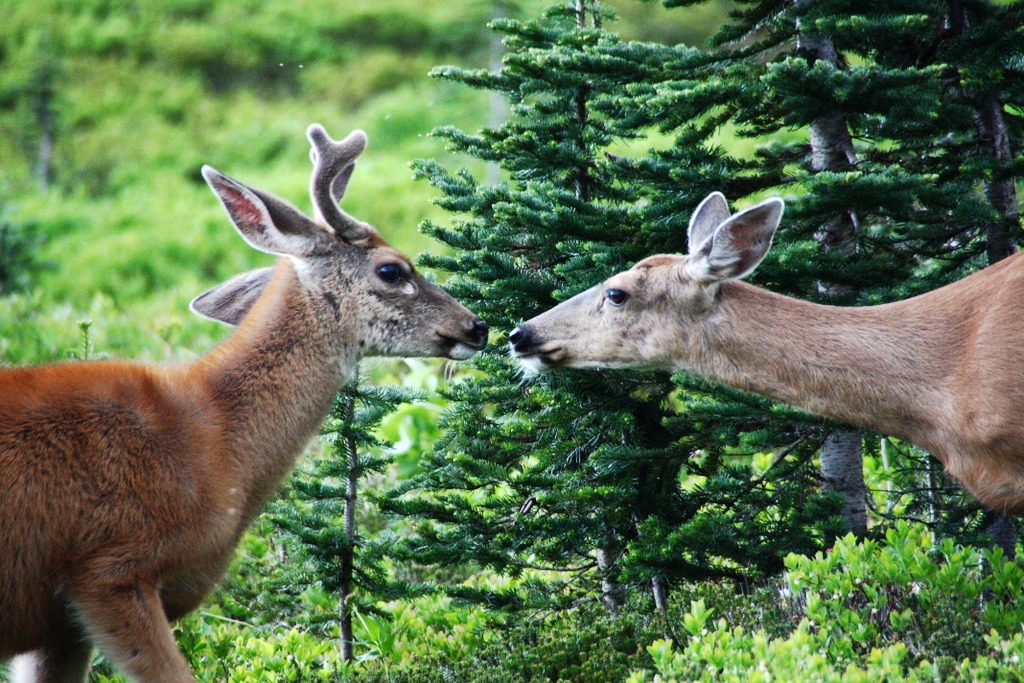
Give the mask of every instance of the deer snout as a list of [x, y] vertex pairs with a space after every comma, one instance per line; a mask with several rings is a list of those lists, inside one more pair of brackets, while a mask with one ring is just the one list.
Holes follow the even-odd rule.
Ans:
[[489, 332], [489, 326], [484, 320], [477, 318], [472, 322], [470, 336], [480, 348], [483, 348], [486, 344]]
[[509, 340], [512, 350], [517, 354], [527, 354], [532, 344], [533, 336], [533, 330], [529, 325], [523, 324], [512, 331], [509, 336]]
[[454, 360], [465, 360], [471, 357], [486, 346], [490, 326], [483, 320], [475, 317], [459, 327], [458, 331], [451, 328], [440, 328], [436, 331], [442, 342], [447, 348], [447, 356]]
[[548, 343], [538, 335], [530, 324], [524, 323], [513, 330], [509, 335], [509, 343], [512, 356], [516, 358], [523, 369], [529, 373], [538, 373], [557, 365], [563, 360], [564, 352], [562, 347]]

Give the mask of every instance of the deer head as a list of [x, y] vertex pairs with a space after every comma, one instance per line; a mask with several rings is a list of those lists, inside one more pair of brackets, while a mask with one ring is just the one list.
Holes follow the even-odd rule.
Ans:
[[[307, 129], [314, 169], [309, 187], [316, 218], [312, 220], [283, 199], [245, 185], [206, 165], [201, 173], [221, 201], [240, 234], [253, 248], [290, 259], [310, 297], [323, 315], [366, 330], [361, 339], [360, 355], [406, 356], [443, 356], [462, 361], [485, 345], [488, 326], [441, 289], [424, 278], [407, 257], [389, 245], [374, 228], [342, 211], [339, 204], [359, 156], [367, 146], [366, 134], [357, 130], [340, 142], [332, 140], [321, 125], [313, 124]], [[237, 326], [263, 292], [273, 275], [272, 267], [244, 273], [197, 297], [191, 304], [196, 313]], [[434, 334], [423, 334], [424, 329], [432, 329]]]
[[519, 326], [510, 335], [511, 350], [526, 369], [536, 372], [552, 367], [653, 368], [678, 369], [687, 366], [685, 348], [700, 337], [708, 321], [715, 316], [717, 294], [723, 282], [744, 277], [758, 265], [768, 251], [783, 212], [783, 201], [773, 198], [731, 216], [725, 198], [719, 193], [712, 193], [696, 208], [688, 228], [689, 255], [658, 255], [650, 257]]

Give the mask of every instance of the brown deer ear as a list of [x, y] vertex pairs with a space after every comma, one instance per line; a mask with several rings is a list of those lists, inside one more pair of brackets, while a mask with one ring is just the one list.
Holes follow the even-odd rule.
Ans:
[[209, 290], [195, 298], [190, 305], [191, 310], [202, 316], [231, 325], [237, 326], [248, 313], [271, 280], [275, 268], [267, 267], [243, 273]]
[[735, 214], [722, 223], [691, 257], [688, 266], [691, 276], [708, 281], [742, 278], [754, 270], [768, 252], [784, 211], [784, 202], [778, 198], [772, 198]]
[[245, 240], [256, 249], [274, 254], [300, 257], [309, 256], [316, 251], [318, 242], [317, 237], [323, 234], [324, 230], [289, 203], [270, 194], [253, 189], [225, 175], [209, 166], [203, 166], [202, 173], [208, 184], [220, 200], [236, 228]]
[[730, 217], [728, 204], [723, 194], [719, 192], [713, 192], [706, 197], [697, 207], [692, 214], [687, 233], [688, 241], [688, 253], [695, 254], [719, 226]]

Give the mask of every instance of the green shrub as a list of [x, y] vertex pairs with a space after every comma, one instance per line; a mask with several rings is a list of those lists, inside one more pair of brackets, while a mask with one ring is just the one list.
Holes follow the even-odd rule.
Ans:
[[985, 637], [986, 652], [974, 658], [967, 658], [947, 668], [928, 660], [912, 663], [905, 644], [899, 643], [872, 650], [856, 662], [842, 662], [831, 658], [827, 642], [814, 633], [809, 621], [803, 620], [788, 638], [769, 638], [762, 632], [751, 632], [741, 627], [729, 628], [722, 619], [709, 628], [705, 627], [680, 650], [666, 640], [658, 640], [647, 649], [654, 662], [654, 671], [637, 671], [626, 679], [627, 683], [679, 683], [683, 681], [752, 683], [774, 681], [829, 683], [875, 683], [883, 681], [929, 682], [947, 680], [1019, 681], [1024, 652], [1024, 636], [1017, 634], [1011, 639], [1003, 640], [994, 632]]
[[576, 611], [543, 618], [512, 621], [502, 628], [476, 632], [477, 647], [469, 650], [463, 647], [445, 648], [435, 635], [424, 640], [419, 651], [390, 664], [382, 660], [359, 670], [359, 682], [364, 683], [586, 683], [619, 683], [637, 663], [637, 658], [646, 658], [642, 644], [649, 641], [656, 632], [650, 629], [649, 619], [634, 612], [613, 620], [601, 606], [591, 605]]
[[973, 656], [984, 648], [983, 640], [990, 629], [1005, 633], [1019, 628], [1020, 616], [1014, 605], [1021, 591], [1024, 574], [1021, 567], [1003, 557], [1001, 551], [959, 547], [948, 539], [935, 545], [926, 527], [901, 522], [886, 532], [885, 544], [870, 540], [858, 541], [851, 536], [839, 540], [831, 551], [810, 557], [788, 556], [786, 580], [791, 599], [800, 607], [812, 627], [829, 642], [832, 654], [845, 660], [862, 656], [877, 648], [901, 642], [915, 658], [940, 656], [952, 660]]
[[[207, 614], [194, 614], [175, 628], [177, 642], [190, 664], [198, 683], [306, 683], [351, 680], [354, 668], [342, 661], [335, 641], [319, 638], [295, 629], [255, 629], [248, 625]], [[126, 679], [111, 668], [101, 656], [97, 656], [89, 683], [123, 683]]]
[[884, 543], [845, 537], [828, 552], [809, 557], [791, 555], [786, 559], [787, 573], [782, 584], [783, 606], [788, 605], [796, 625], [788, 634], [780, 635], [731, 623], [703, 599], [693, 600], [680, 622], [687, 636], [680, 646], [661, 638], [647, 648], [654, 670], [634, 671], [627, 683], [676, 683], [680, 681], [856, 681], [1019, 680], [1024, 644], [1020, 628], [1022, 616], [1014, 601], [1020, 594], [1024, 571], [1020, 565], [1005, 559], [1000, 552], [960, 547], [949, 541], [934, 544], [926, 527], [901, 522], [887, 532]]

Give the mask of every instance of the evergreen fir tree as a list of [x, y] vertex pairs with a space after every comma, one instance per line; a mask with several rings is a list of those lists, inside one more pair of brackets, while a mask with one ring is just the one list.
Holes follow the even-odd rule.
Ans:
[[[667, 426], [676, 418], [674, 387], [667, 377], [632, 373], [561, 372], [526, 378], [506, 357], [499, 338], [497, 348], [473, 361], [482, 374], [455, 385], [447, 395], [454, 403], [443, 424], [446, 433], [421, 474], [389, 496], [388, 508], [420, 520], [416, 535], [404, 545], [406, 556], [431, 565], [469, 562], [518, 579], [531, 569], [560, 575], [560, 582], [523, 582], [524, 590], [502, 594], [449, 586], [449, 592], [503, 606], [570, 604], [587, 597], [600, 598], [614, 614], [634, 585], [653, 591], [660, 606], [672, 581], [776, 571], [787, 552], [816, 550], [834, 531], [831, 499], [815, 497], [803, 462], [813, 453], [799, 437], [752, 476], [749, 463], [753, 453], [743, 448], [705, 450], [686, 434], [682, 439]], [[512, 104], [511, 120], [473, 135], [449, 127], [434, 131], [451, 149], [502, 167], [505, 181], [482, 186], [468, 170], [449, 171], [436, 162], [419, 162], [415, 169], [442, 192], [439, 204], [457, 216], [449, 226], [426, 223], [426, 231], [453, 247], [452, 255], [426, 258], [426, 264], [453, 273], [448, 289], [502, 331], [655, 252], [682, 250], [690, 211], [709, 190], [721, 188], [739, 165], [704, 143], [715, 127], [706, 126], [673, 148], [689, 165], [627, 158], [620, 151], [647, 134], [630, 108], [634, 86], [660, 81], [666, 61], [701, 59], [700, 53], [683, 48], [624, 43], [601, 27], [609, 17], [595, 0], [554, 6], [537, 20], [492, 22], [505, 37], [506, 52], [500, 72], [438, 68], [437, 77], [504, 94]], [[698, 429], [720, 429], [719, 422]]]
[[319, 630], [331, 630], [336, 623], [340, 635], [343, 659], [354, 660], [354, 639], [353, 619], [356, 612], [375, 613], [374, 601], [396, 596], [396, 590], [385, 567], [388, 533], [369, 535], [359, 527], [357, 518], [363, 511], [358, 499], [367, 479], [386, 470], [391, 461], [385, 454], [390, 445], [374, 434], [381, 422], [401, 404], [423, 398], [418, 393], [400, 387], [361, 384], [356, 380], [340, 394], [322, 432], [328, 443], [327, 452], [300, 469], [292, 479], [283, 499], [272, 506], [270, 518], [286, 535], [289, 545], [296, 549], [294, 558], [281, 581], [293, 587], [315, 586], [338, 599], [336, 614], [312, 613], [310, 625]]
[[[732, 22], [715, 38], [716, 48], [696, 60], [668, 63], [666, 82], [654, 86], [638, 106], [641, 118], [690, 141], [697, 124], [690, 118], [696, 106], [715, 113], [716, 123], [733, 122], [743, 136], [780, 140], [761, 150], [729, 184], [738, 188], [731, 198], [770, 188], [790, 198], [783, 229], [767, 262], [754, 277], [773, 290], [829, 303], [857, 305], [902, 298], [946, 283], [1011, 252], [1022, 239], [1013, 185], [1021, 170], [1021, 119], [1022, 51], [1021, 4], [966, 3], [917, 0], [876, 2], [741, 0]], [[785, 443], [808, 424], [803, 418], [774, 433], [764, 432], [764, 411], [741, 412], [724, 392], [716, 392], [707, 405], [689, 403], [687, 415], [738, 414], [738, 433], [725, 435], [725, 444], [760, 434], [761, 448]], [[833, 467], [859, 478], [861, 450], [856, 432], [830, 424], [817, 438], [828, 444], [827, 433], [840, 435], [843, 447], [822, 449], [822, 477]], [[945, 521], [956, 521], [964, 532], [976, 527], [981, 514], [975, 504], [970, 511], [943, 501]], [[864, 492], [855, 488], [848, 494], [847, 511], [863, 504]], [[689, 160], [672, 149], [662, 155], [668, 168]], [[917, 504], [935, 509], [933, 497], [916, 495]], [[666, 6], [695, 4], [686, 0], [670, 0]], [[865, 444], [875, 452], [877, 441], [872, 438]], [[683, 378], [683, 388], [693, 387], [693, 380]], [[835, 466], [830, 456], [847, 458]]]

